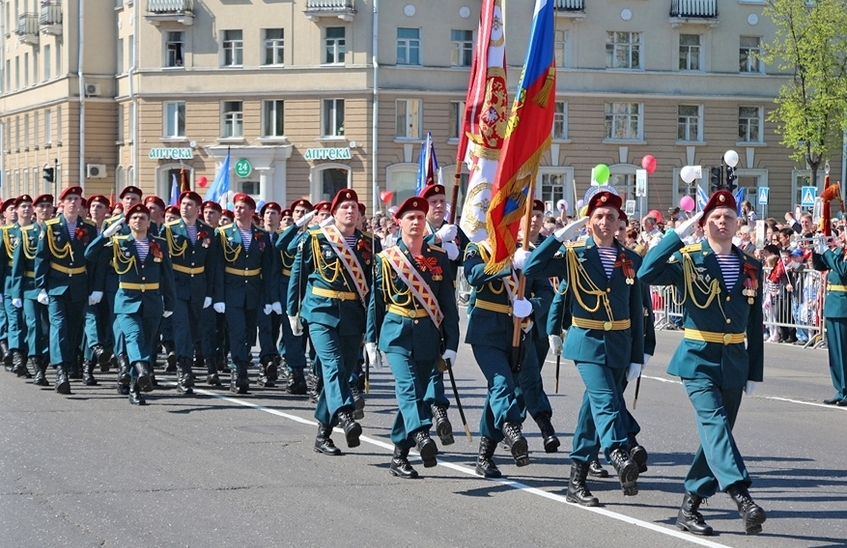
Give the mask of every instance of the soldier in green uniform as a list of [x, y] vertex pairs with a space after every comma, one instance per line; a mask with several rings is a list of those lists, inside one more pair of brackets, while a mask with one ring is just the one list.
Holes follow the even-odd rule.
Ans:
[[[5, 247], [5, 230], [16, 222], [17, 216], [14, 203], [15, 199], [11, 198], [3, 202], [0, 202], [0, 235], [0, 291], [4, 291], [6, 277], [8, 272], [10, 256]], [[12, 356], [8, 342], [8, 338], [9, 326], [7, 316], [4, 296], [0, 293], [0, 358], [6, 367], [7, 371], [12, 371]]]
[[[601, 447], [615, 469], [625, 495], [637, 495], [638, 464], [632, 460], [627, 449], [627, 425], [620, 404], [622, 386], [628, 370], [640, 369], [643, 358], [643, 315], [641, 286], [635, 275], [641, 258], [615, 241], [622, 199], [612, 190], [600, 190], [588, 199], [587, 216], [557, 231], [537, 248], [527, 260], [524, 271], [527, 277], [558, 277], [564, 281], [572, 324], [564, 343], [563, 356], [574, 361], [586, 388], [573, 436], [572, 462], [566, 497], [568, 501], [587, 506], [596, 506], [599, 502], [588, 489], [585, 482], [590, 464]], [[588, 225], [589, 237], [583, 242], [567, 244], [563, 249], [561, 243], [576, 237], [584, 225]]]
[[338, 424], [343, 428], [348, 448], [360, 445], [361, 425], [353, 419], [354, 405], [349, 380], [358, 358], [366, 327], [366, 304], [371, 286], [373, 255], [380, 249], [374, 249], [371, 236], [357, 229], [359, 219], [358, 198], [354, 190], [341, 189], [330, 204], [331, 221], [310, 230], [300, 239], [288, 289], [287, 310], [292, 331], [295, 335], [302, 332], [301, 316], [307, 323], [310, 337], [320, 363], [323, 387], [319, 395], [314, 415], [319, 423], [314, 450], [329, 455], [341, 454], [330, 438], [333, 426]]
[[822, 243], [812, 256], [813, 266], [816, 270], [828, 271], [824, 313], [830, 372], [835, 394], [832, 398], [827, 398], [822, 402], [828, 405], [847, 406], [847, 357], [844, 352], [847, 347], [847, 230], [842, 230], [839, 236], [841, 247], [829, 249]]
[[[280, 358], [278, 344], [280, 333], [280, 318], [282, 310], [281, 305], [269, 315], [261, 314], [257, 316], [259, 350], [259, 364], [260, 368], [259, 383], [266, 387], [274, 387], [278, 377], [278, 367]], [[272, 243], [276, 242], [280, 234], [279, 224], [282, 208], [277, 202], [271, 201], [262, 205], [259, 212], [262, 219], [263, 228], [268, 232]], [[275, 280], [271, 287], [271, 302], [281, 302], [279, 287]], [[273, 253], [274, 271], [278, 273], [281, 269], [281, 260], [278, 253]]]
[[[202, 309], [201, 316], [201, 332], [207, 348], [211, 348], [212, 354], [204, 354], [205, 363], [207, 370], [206, 384], [216, 387], [222, 385], [218, 373], [226, 368], [226, 356], [228, 352], [228, 330], [226, 326], [226, 318], [224, 314], [217, 313], [213, 307]], [[204, 201], [201, 206], [202, 212], [202, 220], [215, 230], [219, 227], [222, 213], [222, 207], [218, 202]]]
[[431, 406], [425, 402], [427, 386], [440, 355], [448, 364], [454, 362], [459, 341], [458, 310], [455, 295], [455, 285], [446, 251], [424, 242], [424, 232], [428, 203], [424, 198], [412, 197], [403, 202], [395, 215], [402, 235], [399, 243], [379, 253], [376, 260], [374, 288], [370, 297], [366, 348], [370, 361], [375, 362], [377, 350], [383, 350], [395, 379], [395, 392], [399, 409], [390, 435], [395, 447], [389, 473], [400, 478], [414, 478], [418, 475], [408, 462], [409, 449], [416, 446], [426, 468], [436, 465], [437, 446], [428, 434], [432, 424]]
[[[718, 190], [709, 200], [701, 213], [676, 228], [647, 253], [638, 275], [645, 284], [673, 285], [683, 307], [684, 336], [668, 366], [668, 373], [680, 378], [694, 408], [700, 443], [684, 483], [686, 493], [675, 524], [681, 529], [700, 535], [710, 535], [714, 532], [699, 512], [701, 502], [719, 491], [726, 491], [736, 503], [747, 533], [759, 533], [766, 518], [764, 510], [754, 503], [748, 492], [751, 480], [732, 434], [743, 392], [750, 394], [763, 377], [763, 315], [761, 290], [761, 263], [732, 244], [738, 223], [735, 198], [727, 190]], [[682, 241], [698, 226], [703, 226], [706, 238], [703, 242], [686, 246]]]
[[172, 264], [165, 241], [149, 233], [150, 223], [149, 211], [144, 204], [139, 203], [125, 210], [126, 223], [131, 234], [115, 236], [124, 220], [116, 221], [90, 244], [86, 252], [86, 259], [95, 260], [101, 254], [110, 255], [112, 268], [119, 279], [114, 303], [117, 327], [125, 336], [126, 352], [131, 365], [130, 369], [129, 402], [135, 405], [146, 405], [146, 401], [140, 393], [151, 385], [152, 364], [155, 359], [159, 326], [162, 318], [173, 315], [175, 296]]
[[[39, 293], [44, 292], [49, 296], [48, 308], [50, 327], [49, 335], [50, 359], [52, 366], [56, 369], [58, 378], [72, 369], [77, 360], [77, 354], [82, 342], [84, 310], [88, 295], [89, 279], [85, 253], [86, 247], [98, 236], [93, 222], [82, 217], [82, 187], [72, 186], [62, 191], [59, 197], [63, 210], [61, 214], [45, 222], [44, 231], [39, 240], [34, 263], [35, 286]], [[88, 361], [83, 375], [89, 385], [93, 379], [93, 363]], [[70, 384], [65, 386], [57, 382], [56, 390], [61, 393], [70, 394]]]
[[[102, 292], [98, 294], [91, 290], [85, 308], [83, 357], [84, 369], [88, 370], [88, 362], [99, 363], [101, 371], [105, 373], [109, 371], [112, 357], [113, 332], [110, 320], [112, 314], [103, 300]], [[98, 235], [109, 212], [110, 202], [108, 198], [102, 195], [93, 195], [88, 198], [87, 202], [90, 220], [94, 223], [95, 230]], [[99, 263], [88, 261], [89, 291], [97, 278], [101, 276], [98, 269], [108, 267]], [[84, 377], [85, 384], [90, 385], [98, 384], [92, 375]]]
[[[27, 367], [28, 356], [27, 335], [27, 325], [23, 315], [22, 300], [13, 298], [12, 293], [13, 287], [19, 286], [22, 281], [15, 276], [13, 271], [14, 259], [22, 240], [22, 228], [30, 226], [33, 222], [34, 215], [33, 200], [29, 195], [24, 194], [17, 197], [14, 202], [17, 215], [17, 221], [3, 227], [3, 263], [5, 273], [3, 287], [5, 312], [6, 310], [9, 349], [5, 358], [7, 369], [22, 377], [31, 377]], [[46, 361], [40, 360], [40, 356], [33, 355], [30, 359], [36, 384], [42, 386], [48, 386], [45, 374], [46, 370]]]

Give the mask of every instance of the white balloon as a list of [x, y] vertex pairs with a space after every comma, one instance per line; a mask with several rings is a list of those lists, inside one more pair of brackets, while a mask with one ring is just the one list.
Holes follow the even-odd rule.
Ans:
[[724, 155], [724, 162], [730, 167], [734, 167], [738, 164], [739, 158], [738, 153], [734, 150], [727, 150]]
[[690, 165], [685, 165], [680, 171], [680, 176], [685, 182], [689, 184], [693, 182], [696, 177], [696, 169]]

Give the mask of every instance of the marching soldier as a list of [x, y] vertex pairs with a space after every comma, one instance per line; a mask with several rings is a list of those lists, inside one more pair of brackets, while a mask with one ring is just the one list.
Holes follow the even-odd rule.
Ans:
[[[527, 277], [558, 277], [566, 283], [567, 305], [572, 321], [563, 349], [563, 356], [574, 361], [586, 388], [573, 436], [572, 463], [566, 497], [568, 501], [586, 506], [595, 506], [600, 503], [587, 488], [586, 481], [589, 465], [601, 447], [616, 470], [624, 495], [637, 495], [638, 464], [629, 456], [627, 422], [619, 404], [623, 382], [629, 372], [639, 371], [643, 358], [643, 315], [641, 286], [635, 275], [641, 259], [633, 252], [624, 248], [615, 239], [620, 214], [621, 198], [611, 191], [602, 190], [590, 197], [587, 206], [587, 216], [555, 232], [552, 238], [547, 238], [526, 260], [524, 272]], [[586, 241], [567, 245], [562, 250], [562, 242], [575, 238], [587, 223], [590, 236]]]
[[269, 315], [272, 311], [282, 314], [281, 302], [271, 301], [271, 286], [274, 279], [274, 253], [268, 233], [252, 224], [256, 204], [252, 197], [244, 193], [237, 193], [233, 198], [235, 223], [217, 228], [216, 235], [219, 239], [220, 251], [216, 261], [217, 269], [216, 280], [222, 281], [215, 284], [214, 308], [218, 313], [227, 315], [231, 355], [236, 368], [231, 376], [230, 391], [245, 395], [249, 389], [248, 370], [251, 359], [251, 348], [257, 337], [257, 314], [262, 313]]
[[372, 263], [375, 251], [370, 235], [358, 230], [358, 198], [354, 190], [343, 189], [336, 194], [330, 206], [330, 213], [335, 219], [324, 226], [311, 229], [300, 241], [300, 247], [294, 261], [288, 293], [287, 309], [292, 331], [295, 335], [302, 333], [301, 316], [307, 322], [311, 340], [320, 362], [323, 384], [314, 413], [319, 425], [314, 450], [329, 455], [341, 454], [330, 438], [333, 426], [338, 424], [343, 428], [348, 448], [360, 445], [361, 425], [353, 419], [354, 404], [348, 381], [356, 364], [366, 326], [366, 305], [372, 281]]
[[[134, 405], [146, 405], [146, 401], [140, 392], [151, 387], [152, 364], [156, 356], [158, 329], [162, 318], [173, 314], [175, 297], [172, 265], [165, 241], [149, 233], [150, 221], [149, 210], [144, 204], [138, 203], [125, 210], [125, 220], [117, 220], [90, 244], [86, 252], [86, 259], [97, 260], [100, 254], [111, 256], [111, 268], [117, 276], [118, 284], [114, 302], [117, 329], [124, 333], [126, 350], [130, 365], [129, 402]], [[115, 236], [124, 222], [130, 230], [130, 234]]]
[[436, 466], [437, 446], [428, 434], [432, 424], [431, 406], [425, 402], [426, 389], [440, 355], [448, 364], [455, 361], [459, 339], [458, 316], [452, 272], [445, 251], [424, 242], [425, 216], [429, 205], [424, 198], [412, 197], [402, 202], [395, 216], [401, 229], [402, 237], [399, 243], [377, 254], [374, 287], [370, 298], [366, 350], [372, 362], [376, 361], [377, 349], [384, 351], [395, 378], [395, 391], [399, 409], [390, 435], [395, 447], [389, 473], [400, 478], [414, 478], [418, 475], [408, 462], [409, 449], [416, 446], [423, 460], [424, 467]]
[[[278, 378], [279, 348], [277, 342], [280, 336], [280, 314], [274, 313], [269, 315], [259, 314], [257, 318], [260, 365], [259, 383], [266, 387], [273, 387]], [[279, 224], [282, 207], [276, 202], [271, 201], [264, 204], [260, 209], [263, 227], [268, 233], [272, 243], [277, 241], [280, 233]], [[273, 283], [271, 289], [271, 302], [281, 302], [278, 284]], [[274, 254], [274, 271], [279, 272], [281, 267], [278, 263], [280, 259], [278, 254]]]
[[[0, 221], [2, 221], [0, 244], [0, 290], [4, 289], [6, 277], [8, 272], [10, 256], [4, 245], [6, 227], [10, 227], [16, 222], [17, 218], [15, 208], [14, 199], [9, 199], [4, 202], [0, 202]], [[12, 371], [11, 358], [12, 358], [8, 341], [8, 332], [9, 330], [4, 297], [0, 294], [0, 358], [4, 363], [8, 371]]]
[[[3, 227], [4, 275], [4, 305], [6, 313], [8, 334], [8, 343], [9, 349], [4, 359], [8, 370], [20, 376], [30, 378], [31, 376], [27, 368], [28, 355], [27, 334], [27, 323], [23, 316], [22, 301], [13, 297], [13, 288], [20, 285], [21, 281], [13, 272], [14, 260], [22, 240], [22, 230], [33, 223], [34, 211], [31, 197], [24, 193], [14, 200], [17, 221]], [[48, 385], [45, 375], [47, 362], [41, 363], [38, 356], [33, 354], [30, 360], [35, 377], [34, 383], [43, 387]]]
[[[85, 253], [87, 246], [98, 236], [93, 222], [82, 216], [82, 187], [72, 186], [65, 189], [59, 197], [63, 213], [44, 222], [44, 230], [39, 240], [34, 263], [35, 286], [39, 293], [46, 293], [49, 298], [48, 310], [49, 316], [49, 353], [52, 366], [56, 369], [58, 379], [75, 367], [82, 340], [85, 307], [88, 294], [89, 282]], [[86, 385], [96, 384], [93, 374], [93, 362], [87, 360], [82, 374]], [[65, 394], [70, 394], [70, 383], [61, 383], [57, 379], [56, 391]]]
[[[213, 354], [204, 356], [208, 373], [206, 383], [213, 387], [222, 385], [217, 373], [226, 369], [226, 357], [228, 350], [226, 319], [224, 314], [218, 314], [212, 307], [204, 309], [201, 313], [202, 321], [202, 332], [204, 339], [208, 339], [207, 345], [212, 349]], [[202, 214], [204, 222], [215, 230], [219, 227], [221, 222], [222, 208], [219, 203], [205, 200], [202, 204]]]
[[[219, 253], [213, 228], [198, 219], [199, 209], [203, 199], [196, 192], [184, 191], [179, 197], [180, 218], [163, 226], [161, 235], [167, 244], [173, 270], [173, 275], [177, 297], [174, 303], [172, 320], [177, 367], [177, 390], [183, 394], [193, 394], [194, 378], [192, 368], [194, 351], [196, 343], [205, 356], [212, 356], [208, 338], [202, 337], [201, 310], [211, 307], [215, 282], [215, 261]], [[208, 375], [216, 374], [216, 370], [212, 367]]]
[[[102, 300], [102, 293], [97, 297], [91, 291], [85, 308], [83, 357], [84, 368], [88, 368], [88, 362], [99, 363], [101, 372], [108, 372], [110, 368], [111, 349], [113, 338], [113, 330], [110, 322], [111, 312]], [[108, 198], [102, 195], [89, 196], [87, 201], [89, 216], [98, 236], [109, 212], [110, 202]], [[88, 272], [89, 286], [93, 285], [95, 279], [100, 275], [97, 270], [106, 266], [88, 260]], [[83, 381], [88, 385], [97, 385], [92, 375]]]
[[[644, 283], [674, 286], [683, 303], [684, 337], [670, 361], [667, 373], [680, 377], [694, 409], [701, 442], [684, 482], [686, 492], [676, 522], [678, 528], [700, 535], [710, 535], [714, 532], [699, 512], [700, 503], [720, 490], [727, 492], [736, 503], [747, 534], [759, 533], [766, 518], [765, 511], [754, 503], [748, 492], [751, 480], [732, 434], [743, 392], [750, 394], [763, 377], [763, 313], [760, 287], [762, 282], [761, 263], [740, 251], [732, 242], [738, 223], [735, 199], [729, 191], [719, 189], [709, 200], [701, 213], [679, 226], [648, 251], [638, 275]], [[706, 241], [686, 246], [682, 241], [699, 225], [705, 229]]]
[[824, 313], [830, 372], [835, 393], [834, 397], [826, 399], [822, 402], [828, 405], [847, 406], [847, 361], [843, 352], [847, 346], [847, 246], [847, 231], [842, 230], [840, 234], [842, 248], [828, 249], [823, 244], [812, 254], [813, 266], [816, 270], [828, 271]]

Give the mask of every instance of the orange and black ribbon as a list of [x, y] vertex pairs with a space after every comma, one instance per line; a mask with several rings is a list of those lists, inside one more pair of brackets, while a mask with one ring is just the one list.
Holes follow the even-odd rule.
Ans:
[[614, 267], [621, 267], [624, 275], [626, 279], [627, 284], [634, 284], [635, 273], [634, 266], [631, 260], [622, 252], [619, 256], [618, 261], [614, 263]]

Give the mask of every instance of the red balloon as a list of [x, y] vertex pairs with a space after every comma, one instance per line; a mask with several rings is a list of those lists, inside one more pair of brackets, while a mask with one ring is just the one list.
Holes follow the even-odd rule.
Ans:
[[648, 216], [654, 217], [657, 221], [657, 222], [661, 222], [663, 217], [662, 216], [661, 212], [658, 210], [651, 210], [648, 214]]
[[641, 162], [642, 168], [646, 170], [648, 174], [652, 174], [655, 170], [657, 166], [657, 162], [654, 156], [648, 154], [643, 157]]
[[199, 186], [199, 187], [204, 188], [208, 185], [208, 180], [206, 176], [199, 176], [197, 181]]
[[379, 195], [381, 200], [384, 204], [387, 204], [391, 202], [393, 197], [393, 192], [391, 191], [383, 190], [382, 192], [381, 190]]

